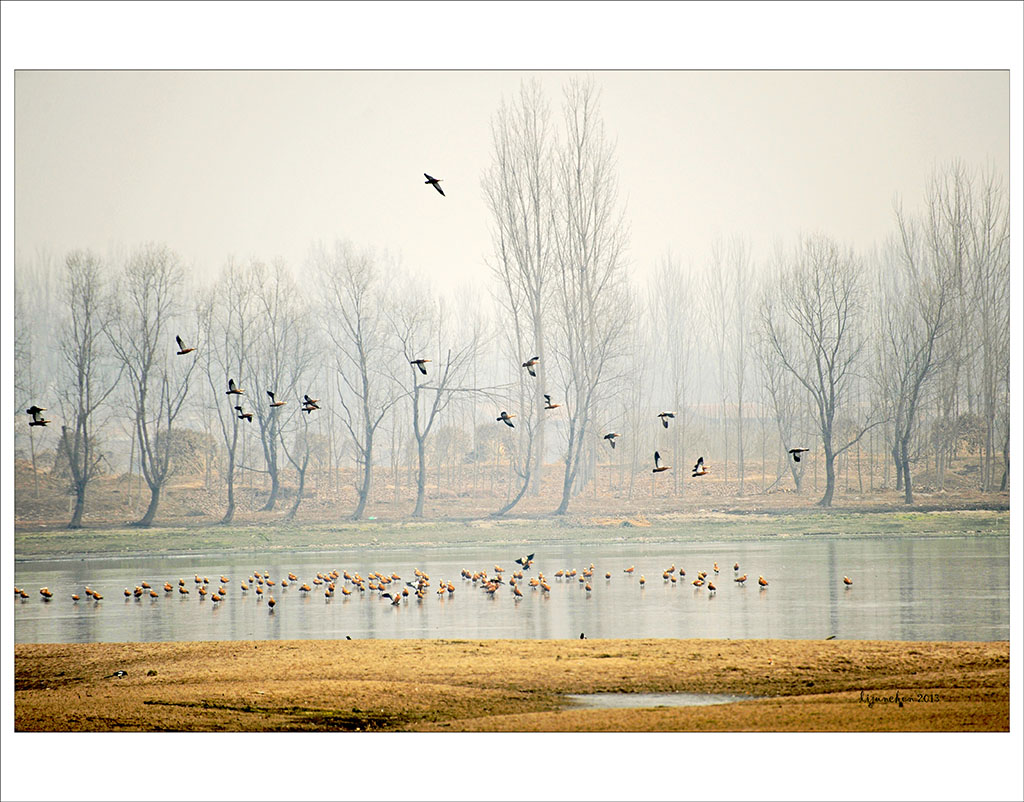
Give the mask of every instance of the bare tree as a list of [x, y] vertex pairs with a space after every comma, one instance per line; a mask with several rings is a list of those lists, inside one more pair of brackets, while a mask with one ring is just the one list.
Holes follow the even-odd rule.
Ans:
[[[435, 301], [424, 291], [415, 288], [408, 282], [399, 295], [401, 300], [392, 309], [393, 325], [402, 360], [407, 367], [398, 373], [398, 381], [405, 386], [412, 405], [412, 429], [417, 451], [417, 497], [412, 517], [422, 517], [426, 492], [426, 457], [428, 437], [440, 413], [444, 411], [460, 388], [456, 384], [461, 380], [475, 353], [476, 343], [471, 337], [466, 337], [467, 342], [453, 347], [458, 338], [451, 314], [442, 301]], [[424, 351], [438, 355], [432, 371], [423, 364], [413, 364], [416, 360], [425, 359]], [[408, 377], [402, 382], [401, 373]]]
[[367, 251], [360, 252], [349, 243], [338, 241], [330, 254], [321, 244], [315, 248], [311, 257], [312, 272], [319, 278], [320, 308], [323, 326], [333, 347], [336, 392], [335, 397], [342, 412], [339, 416], [355, 451], [358, 470], [356, 482], [357, 504], [350, 518], [358, 521], [364, 514], [372, 490], [374, 442], [377, 429], [400, 397], [397, 386], [385, 364], [389, 356], [387, 308], [390, 300], [381, 283], [373, 255]]
[[102, 453], [97, 447], [96, 412], [115, 388], [122, 373], [111, 370], [108, 361], [108, 341], [103, 334], [104, 268], [99, 259], [91, 252], [73, 251], [66, 259], [65, 299], [69, 315], [61, 326], [59, 343], [62, 366], [59, 376], [58, 391], [66, 425], [62, 426], [60, 453], [66, 460], [75, 497], [74, 509], [68, 529], [81, 529], [87, 488], [90, 481], [101, 472]]
[[517, 469], [522, 485], [509, 509], [524, 495], [533, 480], [535, 489], [539, 491], [545, 446], [544, 405], [543, 394], [549, 391], [545, 330], [553, 273], [552, 237], [554, 189], [552, 152], [553, 142], [549, 108], [538, 82], [522, 83], [517, 100], [511, 103], [502, 102], [492, 121], [493, 156], [491, 166], [483, 181], [484, 194], [493, 218], [492, 238], [495, 256], [491, 269], [501, 288], [497, 295], [499, 308], [505, 317], [512, 347], [511, 358], [519, 362], [538, 356], [538, 362], [530, 367], [536, 375], [518, 383], [521, 391], [517, 406], [522, 411], [528, 463]]
[[723, 480], [728, 482], [729, 428], [728, 414], [731, 384], [729, 377], [732, 301], [734, 292], [732, 287], [733, 273], [729, 268], [729, 256], [727, 244], [720, 239], [713, 242], [710, 262], [703, 276], [702, 311], [704, 329], [714, 349], [715, 376], [719, 403], [718, 420], [721, 439]]
[[925, 245], [919, 224], [897, 207], [896, 216], [900, 239], [887, 243], [879, 270], [878, 317], [881, 335], [877, 343], [876, 381], [885, 400], [893, 434], [893, 456], [897, 474], [897, 488], [903, 487], [907, 505], [913, 502], [910, 468], [910, 444], [917, 428], [920, 408], [928, 384], [939, 366], [941, 339], [949, 328], [952, 308], [953, 274], [944, 263], [932, 259]]
[[184, 407], [196, 359], [179, 357], [175, 353], [172, 325], [175, 309], [182, 309], [182, 271], [178, 257], [165, 246], [149, 244], [130, 254], [113, 294], [113, 313], [105, 329], [115, 354], [123, 366], [129, 383], [129, 403], [134, 420], [141, 467], [150, 492], [149, 506], [141, 519], [133, 525], [145, 527], [152, 523], [159, 503], [161, 491], [170, 475], [172, 464], [171, 434], [176, 420]]
[[837, 412], [849, 403], [848, 392], [862, 353], [864, 338], [860, 323], [864, 310], [864, 291], [859, 264], [851, 252], [842, 252], [834, 241], [824, 236], [815, 236], [802, 241], [795, 250], [790, 261], [776, 277], [774, 285], [767, 288], [761, 307], [761, 327], [771, 352], [800, 383], [813, 400], [825, 458], [826, 490], [819, 504], [824, 507], [831, 506], [836, 483], [835, 459], [858, 441], [878, 421], [869, 421], [857, 426], [843, 444], [835, 443]]
[[236, 510], [235, 486], [240, 428], [246, 424], [234, 408], [246, 402], [238, 403], [237, 396], [224, 394], [228, 379], [234, 379], [244, 390], [246, 383], [246, 354], [256, 339], [256, 315], [254, 277], [251, 270], [231, 260], [224, 267], [216, 285], [207, 296], [201, 311], [200, 341], [194, 345], [206, 376], [210, 393], [210, 402], [215, 410], [227, 456], [226, 475], [227, 505], [221, 524], [231, 524]]
[[564, 92], [565, 141], [559, 146], [556, 165], [558, 195], [554, 228], [558, 330], [555, 354], [564, 394], [567, 416], [567, 444], [561, 499], [556, 513], [566, 513], [581, 461], [581, 457], [603, 386], [610, 376], [623, 346], [619, 340], [625, 321], [619, 302], [624, 283], [624, 255], [627, 237], [623, 213], [618, 209], [613, 147], [606, 139], [599, 115], [597, 92], [592, 82], [571, 81]]

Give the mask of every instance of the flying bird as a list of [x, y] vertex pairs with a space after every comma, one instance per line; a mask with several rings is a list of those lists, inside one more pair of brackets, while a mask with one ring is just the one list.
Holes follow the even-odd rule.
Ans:
[[29, 423], [30, 426], [45, 426], [52, 421], [44, 418], [41, 413], [46, 409], [33, 405], [25, 411], [33, 418]]
[[560, 404], [551, 404], [551, 396], [548, 394], [543, 394], [546, 401], [545, 409], [549, 409], [548, 410], [557, 408], [561, 406]]
[[502, 411], [500, 415], [495, 421], [501, 421], [511, 428], [514, 428], [514, 424], [512, 423], [511, 418], [515, 417], [515, 414], [509, 414], [505, 411]]
[[301, 409], [308, 414], [315, 410], [321, 409], [318, 405], [319, 399], [312, 399], [308, 394], [304, 394], [303, 399], [303, 406]]
[[233, 379], [229, 377], [228, 386], [228, 391], [224, 394], [234, 394], [239, 395], [244, 393], [244, 390], [236, 386]]
[[809, 451], [809, 449], [804, 447], [797, 447], [789, 450], [789, 454], [793, 457], [794, 462], [800, 463], [801, 459], [800, 454], [804, 453]]
[[617, 433], [612, 432], [605, 435], [602, 439], [608, 440], [610, 445], [614, 449], [615, 447], [615, 438], [621, 436]]
[[661, 461], [660, 454], [657, 450], [654, 455], [655, 466], [652, 470], [653, 473], [664, 471], [670, 469], [671, 466], [663, 465], [660, 464]]
[[444, 179], [438, 179], [434, 178], [428, 174], [424, 173], [426, 179], [425, 183], [430, 184], [443, 196], [445, 196], [444, 192], [438, 184]]
[[702, 455], [698, 459], [693, 469], [692, 476], [694, 477], [706, 475], [708, 471], [704, 464], [704, 459]]
[[253, 413], [245, 413], [240, 405], [234, 407], [238, 412], [237, 419], [243, 419], [251, 423], [253, 417]]
[[427, 370], [424, 364], [432, 361], [429, 359], [420, 358], [415, 360], [410, 361], [410, 364], [416, 366], [420, 371], [423, 375], [427, 375]]
[[674, 418], [675, 414], [672, 412], [663, 412], [656, 415], [661, 419], [663, 427], [667, 429], [669, 425], [668, 418]]
[[515, 560], [514, 562], [522, 566], [524, 569], [529, 568], [533, 561], [534, 555], [536, 554], [532, 553], [522, 557]]
[[534, 367], [540, 360], [540, 356], [535, 356], [520, 365], [526, 368], [531, 376], [536, 377], [536, 373]]
[[270, 399], [270, 407], [278, 407], [282, 406], [286, 403], [285, 401], [277, 402], [275, 398], [275, 394], [272, 390], [267, 390], [266, 392]]
[[175, 339], [179, 348], [176, 355], [184, 355], [195, 351], [195, 347], [186, 347], [186, 346], [180, 335], [176, 335]]

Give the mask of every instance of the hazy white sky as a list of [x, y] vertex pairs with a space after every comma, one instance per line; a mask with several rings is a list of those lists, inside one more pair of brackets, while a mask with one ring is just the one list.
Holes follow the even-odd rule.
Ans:
[[[525, 78], [539, 76], [555, 113], [570, 75], [592, 75], [601, 91], [603, 119], [616, 147], [620, 191], [630, 229], [629, 268], [641, 278], [667, 249], [700, 265], [717, 235], [748, 235], [757, 255], [766, 255], [774, 238], [790, 243], [801, 232], [822, 231], [864, 249], [891, 231], [893, 197], [899, 192], [909, 207], [917, 203], [935, 166], [956, 158], [1009, 175], [1009, 79], [1006, 71], [595, 71], [585, 72], [446, 71], [20, 71], [16, 77], [16, 238], [22, 257], [44, 247], [59, 256], [75, 246], [100, 250], [152, 240], [166, 242], [203, 273], [218, 270], [228, 256], [282, 257], [300, 267], [313, 240], [341, 237], [385, 249], [444, 289], [486, 276], [485, 258], [491, 255], [489, 222], [480, 184], [491, 158], [490, 121], [503, 95], [511, 98]], [[423, 172], [442, 178], [445, 198], [424, 183]]]

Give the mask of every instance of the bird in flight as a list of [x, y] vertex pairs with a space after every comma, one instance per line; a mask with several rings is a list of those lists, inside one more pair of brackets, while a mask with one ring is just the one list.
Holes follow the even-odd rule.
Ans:
[[663, 427], [667, 429], [669, 425], [668, 418], [674, 418], [675, 414], [672, 412], [663, 412], [659, 413], [657, 417], [661, 418], [662, 423]]
[[536, 377], [536, 373], [534, 367], [540, 360], [540, 356], [533, 356], [521, 365], [526, 368], [531, 376]]
[[500, 415], [495, 421], [501, 421], [511, 428], [514, 428], [514, 424], [512, 423], [511, 418], [515, 417], [515, 414], [509, 414], [505, 411], [502, 411]]
[[614, 449], [615, 447], [615, 438], [621, 436], [617, 433], [612, 432], [605, 435], [602, 439], [608, 440], [610, 445]]
[[693, 469], [692, 476], [694, 477], [706, 475], [708, 472], [707, 468], [704, 465], [704, 459], [702, 455], [698, 459]]
[[535, 554], [531, 552], [531, 554], [519, 558], [514, 561], [517, 564], [521, 565], [524, 569], [529, 568], [533, 561]]
[[184, 355], [195, 351], [195, 347], [186, 347], [186, 346], [180, 335], [176, 335], [176, 339], [179, 349], [176, 355]]
[[800, 454], [810, 451], [808, 448], [801, 447], [797, 447], [789, 450], [789, 454], [793, 457], [794, 462], [800, 463], [801, 459]]
[[543, 394], [546, 402], [545, 409], [549, 409], [548, 410], [557, 408], [561, 406], [560, 404], [552, 404], [551, 400], [551, 396], [548, 394]]
[[320, 409], [318, 405], [318, 399], [312, 399], [307, 393], [303, 397], [303, 406], [301, 409], [308, 414], [315, 410]]
[[242, 406], [234, 406], [235, 410], [239, 413], [237, 414], [238, 419], [243, 419], [251, 423], [253, 417], [253, 413], [247, 413], [243, 412]]
[[236, 387], [236, 386], [232, 378], [229, 378], [228, 385], [228, 391], [224, 394], [234, 394], [239, 395], [244, 393], [243, 389]]
[[425, 183], [430, 184], [443, 196], [445, 196], [444, 192], [438, 184], [444, 179], [438, 179], [434, 178], [428, 174], [424, 173], [426, 179]]
[[660, 453], [656, 450], [654, 457], [655, 466], [652, 470], [653, 473], [661, 472], [670, 469], [671, 466], [663, 465], [660, 464], [661, 460]]
[[420, 358], [422, 359], [418, 359], [410, 361], [410, 364], [416, 366], [420, 371], [423, 375], [427, 375], [427, 370], [424, 364], [432, 361], [429, 359]]
[[275, 399], [275, 393], [270, 390], [266, 390], [267, 394], [270, 398], [270, 407], [278, 407], [282, 406], [286, 403], [285, 401], [277, 402]]
[[33, 405], [25, 411], [33, 418], [29, 423], [30, 426], [45, 426], [52, 421], [43, 418], [41, 413], [47, 410], [43, 408]]

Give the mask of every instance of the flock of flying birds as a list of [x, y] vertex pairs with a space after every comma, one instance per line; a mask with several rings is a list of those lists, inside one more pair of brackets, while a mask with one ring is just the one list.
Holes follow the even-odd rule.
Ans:
[[[414, 598], [421, 603], [430, 592], [440, 598], [453, 597], [457, 586], [450, 580], [440, 579], [435, 589], [427, 572], [414, 568], [414, 579], [404, 581], [398, 572], [369, 571], [365, 578], [356, 572], [334, 570], [317, 572], [315, 577], [305, 582], [295, 573], [290, 571], [278, 580], [272, 579], [269, 570], [256, 570], [239, 583], [241, 598], [254, 597], [258, 603], [265, 599], [270, 613], [278, 603], [273, 594], [277, 592], [282, 598], [290, 590], [304, 596], [321, 592], [329, 603], [338, 593], [343, 597], [377, 597], [397, 606]], [[460, 571], [463, 587], [467, 582], [493, 598], [504, 585], [516, 603], [525, 597], [523, 586], [529, 592], [552, 593], [552, 581], [567, 586], [574, 579], [590, 597], [596, 570], [594, 563], [583, 569], [560, 569], [549, 579], [540, 570], [535, 577], [526, 578], [523, 574], [534, 566], [534, 553], [515, 559], [518, 568], [508, 572], [496, 563], [491, 574], [486, 570], [471, 571], [465, 568]], [[219, 583], [210, 581], [209, 577], [194, 574], [194, 583], [198, 600], [205, 601], [208, 597], [215, 607], [228, 598], [231, 581], [226, 575], [219, 576]], [[147, 581], [123, 589], [124, 600], [160, 599], [162, 594]], [[719, 575], [719, 564], [714, 562], [711, 577], [708, 571], [699, 571], [691, 583], [695, 588], [706, 588], [709, 595], [717, 592], [715, 581]], [[163, 594], [168, 597], [176, 592], [183, 600], [193, 594], [184, 578], [179, 578], [176, 585], [169, 581], [162, 583]], [[686, 577], [686, 570], [673, 564], [661, 572], [663, 581], [674, 585]], [[736, 561], [733, 566], [733, 582], [742, 587], [749, 578]], [[87, 585], [82, 593], [97, 602], [105, 597]], [[54, 595], [48, 586], [39, 590], [42, 602], [50, 602]], [[26, 590], [15, 586], [15, 596], [23, 600], [31, 598]], [[763, 592], [770, 584], [763, 575], [758, 575], [758, 585]], [[631, 577], [635, 575], [635, 564], [621, 571]], [[637, 582], [642, 590], [646, 586], [647, 579], [641, 574]], [[69, 596], [75, 604], [82, 599], [77, 591]], [[849, 588], [854, 582], [847, 576], [843, 576], [843, 584]], [[612, 580], [612, 571], [605, 571], [606, 584]]]
[[[46, 426], [50, 422], [41, 415], [47, 409], [34, 405], [26, 410], [30, 417], [29, 426]], [[695, 478], [707, 475], [709, 471], [704, 456], [700, 456], [693, 467], [691, 475]], [[654, 467], [651, 473], [659, 473], [671, 470], [672, 466], [663, 464], [660, 452], [656, 450], [654, 454]], [[303, 398], [303, 405], [301, 411], [309, 413], [320, 408], [317, 399], [311, 398], [307, 393]], [[533, 356], [520, 365], [533, 377], [538, 377], [534, 367], [540, 362], [540, 356]], [[425, 358], [410, 360], [410, 364], [424, 375], [428, 375], [426, 365], [432, 360]], [[253, 418], [253, 413], [244, 411], [243, 405], [239, 404], [234, 406], [238, 419], [251, 423]], [[430, 185], [442, 195], [446, 196], [439, 183], [444, 179], [437, 179], [424, 172], [425, 183]], [[516, 415], [503, 410], [495, 420], [515, 429], [512, 419]], [[194, 352], [196, 348], [186, 346], [180, 335], [176, 335], [178, 348], [177, 355], [184, 355]], [[665, 429], [669, 429], [669, 420], [675, 418], [675, 412], [663, 411], [657, 415]], [[796, 464], [801, 461], [801, 454], [810, 450], [803, 447], [790, 448], [788, 452]], [[227, 395], [241, 396], [244, 390], [236, 386], [233, 379], [229, 377]], [[284, 405], [286, 401], [277, 401], [274, 391], [267, 390], [271, 408], [278, 408]], [[607, 440], [613, 450], [616, 445], [616, 439], [620, 437], [620, 433], [608, 432], [602, 439]], [[559, 408], [562, 404], [552, 403], [550, 394], [544, 394], [546, 411]]]

